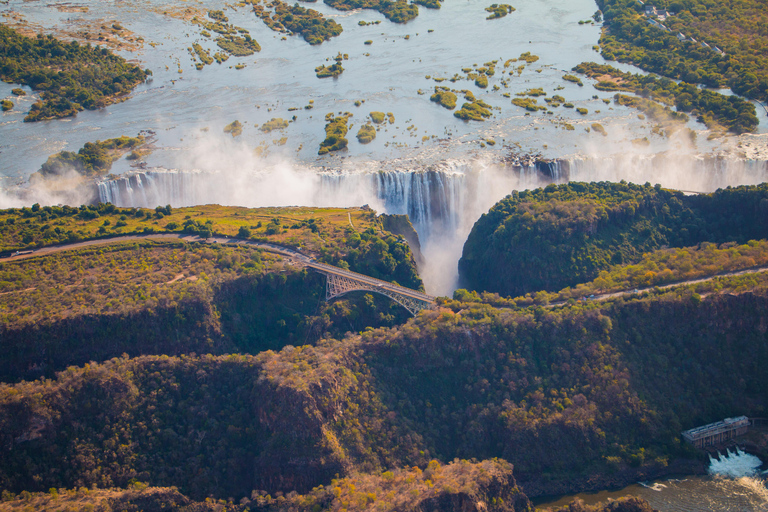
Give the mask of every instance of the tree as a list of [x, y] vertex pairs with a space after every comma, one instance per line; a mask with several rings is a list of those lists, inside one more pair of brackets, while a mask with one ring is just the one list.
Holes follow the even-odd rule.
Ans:
[[242, 226], [239, 229], [237, 237], [247, 239], [251, 237], [251, 231], [249, 227], [247, 226]]

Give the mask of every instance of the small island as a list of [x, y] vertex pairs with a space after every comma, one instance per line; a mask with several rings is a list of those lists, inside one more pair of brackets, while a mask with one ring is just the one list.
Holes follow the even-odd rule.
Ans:
[[60, 176], [70, 171], [74, 171], [87, 178], [107, 175], [113, 163], [127, 152], [138, 148], [146, 142], [144, 135], [134, 137], [124, 136], [117, 138], [93, 142], [88, 142], [76, 153], [67, 151], [63, 151], [49, 157], [40, 170], [40, 174], [44, 177]]
[[485, 8], [485, 11], [491, 13], [486, 19], [488, 20], [501, 18], [514, 11], [516, 9], [510, 5], [506, 4], [493, 4], [490, 6]]
[[0, 25], [0, 77], [4, 82], [28, 85], [34, 90], [41, 91], [41, 99], [33, 104], [24, 121], [29, 122], [74, 116], [84, 109], [95, 110], [124, 100], [134, 87], [145, 81], [152, 72], [144, 70], [107, 50], [80, 44], [74, 41], [67, 43], [62, 42], [52, 36], [39, 35], [34, 38], [27, 37], [4, 25]]
[[318, 155], [323, 155], [333, 151], [337, 151], [346, 148], [349, 141], [345, 138], [348, 131], [347, 120], [353, 115], [349, 113], [335, 117], [332, 113], [326, 115], [326, 127], [325, 125], [326, 138], [321, 142]]

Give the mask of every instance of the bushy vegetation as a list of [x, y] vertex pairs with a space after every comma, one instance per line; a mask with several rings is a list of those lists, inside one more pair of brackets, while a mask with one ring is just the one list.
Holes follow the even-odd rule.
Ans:
[[410, 4], [405, 0], [324, 0], [326, 4], [340, 10], [365, 9], [372, 9], [381, 13], [389, 20], [396, 23], [405, 23], [418, 16], [418, 6], [413, 3]]
[[374, 126], [369, 123], [361, 126], [356, 136], [359, 142], [363, 144], [369, 143], [375, 139], [376, 135], [376, 130]]
[[441, 1], [439, 0], [413, 0], [413, 3], [424, 6], [425, 7], [433, 9], [439, 9], [441, 6]]
[[537, 100], [534, 98], [512, 98], [512, 104], [525, 109], [532, 112], [535, 112], [539, 110], [547, 110], [547, 107], [543, 106], [537, 104]]
[[[730, 243], [718, 245], [706, 242], [697, 247], [663, 249], [644, 254], [642, 260], [636, 264], [614, 265], [602, 271], [596, 279], [554, 292], [538, 291], [514, 298], [503, 298], [496, 294], [484, 292], [476, 296], [484, 302], [501, 307], [523, 307], [563, 303], [571, 299], [582, 300], [601, 300], [613, 293], [636, 294], [648, 293], [677, 286], [685, 286], [693, 292], [702, 295], [714, 293], [738, 293], [752, 288], [759, 284], [768, 283], [768, 275], [759, 270], [768, 266], [768, 242], [763, 240], [741, 245]], [[467, 297], [472, 293], [463, 291], [458, 296]]]
[[[759, 326], [765, 324], [768, 299], [765, 285], [739, 295], [702, 297], [682, 291], [602, 304], [582, 303], [557, 309], [499, 310], [482, 303], [445, 300], [440, 311], [428, 311], [398, 327], [368, 330], [361, 334], [257, 355], [122, 357], [61, 372], [56, 379], [0, 386], [0, 486], [15, 492], [55, 487], [126, 486], [133, 478], [156, 485], [176, 486], [196, 499], [205, 496], [253, 497], [252, 490], [303, 492], [336, 498], [355, 501], [375, 492], [377, 501], [410, 500], [395, 489], [428, 491], [429, 482], [447, 491], [459, 471], [482, 484], [484, 472], [458, 461], [444, 470], [435, 460], [502, 457], [514, 465], [517, 480], [534, 496], [656, 477], [681, 467], [680, 460], [696, 456], [679, 438], [680, 430], [736, 414], [763, 415], [767, 406], [763, 386], [768, 370], [768, 350]], [[358, 474], [379, 474], [390, 495], [379, 496], [375, 477]], [[355, 480], [332, 480], [335, 474]], [[415, 465], [420, 469], [392, 470]]]
[[515, 11], [515, 8], [510, 5], [506, 4], [493, 4], [490, 6], [485, 8], [485, 11], [491, 13], [486, 19], [490, 20], [504, 17], [511, 12]]
[[[701, 88], [685, 82], [678, 83], [672, 80], [646, 75], [623, 72], [610, 66], [593, 63], [582, 63], [573, 70], [601, 80], [594, 86], [599, 90], [608, 91], [629, 91], [639, 95], [643, 99], [656, 101], [668, 106], [674, 106], [678, 112], [689, 112], [696, 116], [699, 121], [711, 128], [721, 126], [734, 133], [754, 132], [758, 125], [754, 104], [732, 95], [728, 96]], [[643, 109], [647, 114], [649, 109]]]
[[338, 59], [335, 63], [330, 66], [322, 65], [316, 68], [315, 69], [316, 76], [319, 78], [336, 77], [340, 75], [344, 70], [340, 61]]
[[592, 123], [591, 126], [592, 130], [604, 136], [607, 136], [607, 132], [601, 123]]
[[435, 86], [435, 92], [430, 98], [431, 101], [436, 102], [442, 106], [450, 110], [455, 109], [456, 105], [456, 101], [457, 97], [455, 93], [449, 90], [448, 88], [440, 86]]
[[[4, 341], [0, 349], [0, 380], [16, 380], [23, 377], [50, 376], [67, 366], [121, 355], [242, 352], [253, 353], [292, 344], [311, 343], [327, 332], [340, 337], [346, 330], [400, 323], [409, 313], [384, 297], [358, 294], [327, 304], [322, 303], [324, 282], [321, 276], [288, 266], [278, 257], [246, 245], [186, 244], [177, 239], [155, 239], [143, 241], [117, 242], [13, 262], [0, 260], [0, 333]], [[66, 226], [88, 224], [74, 235], [85, 239], [90, 225], [99, 225], [98, 234], [125, 230], [142, 233], [141, 225], [162, 222], [191, 234], [215, 231], [297, 245], [319, 260], [417, 289], [422, 287], [409, 249], [400, 238], [384, 231], [373, 214], [363, 211], [308, 209], [299, 217], [290, 209], [253, 210], [235, 209], [215, 220], [193, 220], [196, 210], [162, 207], [152, 211], [111, 209], [106, 207], [91, 222], [80, 215], [98, 211], [73, 209], [73, 215], [56, 218], [54, 208], [38, 210], [40, 217], [31, 216], [10, 224], [4, 215], [3, 239], [11, 243], [21, 234], [30, 235], [33, 224], [45, 236], [48, 243], [64, 242], [73, 235]], [[348, 226], [351, 214], [361, 233]], [[255, 218], [269, 219], [265, 226]], [[145, 339], [145, 332], [153, 332], [151, 339]], [[182, 226], [172, 219], [185, 219]]]
[[470, 503], [484, 505], [484, 510], [495, 512], [528, 512], [533, 509], [524, 494], [516, 487], [511, 465], [501, 460], [489, 460], [478, 463], [462, 460], [445, 465], [433, 460], [423, 470], [418, 467], [397, 468], [377, 474], [358, 473], [348, 477], [333, 479], [328, 486], [319, 486], [304, 494], [291, 493], [272, 496], [264, 491], [255, 491], [235, 503], [231, 500], [209, 498], [197, 502], [180, 493], [177, 489], [152, 487], [140, 482], [131, 483], [127, 489], [116, 488], [102, 489], [52, 489], [48, 492], [33, 493], [23, 492], [17, 496], [6, 491], [0, 510], [4, 511], [31, 507], [37, 510], [66, 510], [72, 508], [106, 510], [175, 510], [205, 512], [244, 512], [252, 510], [279, 512], [320, 512], [344, 509], [350, 512], [364, 512], [375, 504], [376, 510], [383, 512], [417, 512], [435, 507], [440, 510], [458, 510]]
[[64, 43], [50, 36], [39, 35], [34, 38], [24, 37], [6, 25], [0, 25], [0, 78], [6, 82], [23, 84], [42, 92], [40, 101], [34, 103], [24, 121], [35, 121], [72, 116], [83, 109], [94, 110], [122, 100], [133, 88], [144, 81], [151, 73], [125, 61], [122, 57], [112, 54], [109, 50], [80, 44], [76, 42]]
[[321, 143], [318, 155], [322, 155], [332, 151], [337, 151], [347, 147], [348, 141], [345, 137], [348, 130], [347, 122], [352, 115], [348, 113], [344, 115], [336, 116], [329, 114], [326, 117], [326, 125], [325, 127], [326, 137]]
[[582, 80], [578, 77], [574, 75], [570, 74], [565, 74], [564, 76], [563, 74], [563, 79], [570, 82], [575, 83], [581, 87], [583, 84]]
[[490, 110], [492, 107], [481, 100], [476, 99], [471, 102], [463, 103], [461, 110], [454, 112], [454, 116], [460, 119], [467, 121], [469, 120], [482, 121], [486, 118], [491, 117], [492, 114]]
[[371, 119], [373, 123], [378, 124], [379, 124], [383, 123], [386, 118], [386, 117], [385, 113], [377, 111], [374, 111], [369, 114]]
[[70, 171], [74, 171], [87, 177], [93, 177], [107, 174], [114, 162], [127, 152], [142, 145], [145, 141], [144, 137], [140, 135], [136, 137], [123, 136], [119, 138], [109, 139], [104, 141], [88, 142], [76, 153], [67, 151], [63, 151], [49, 157], [47, 161], [42, 165], [40, 171], [43, 176], [52, 176], [61, 175]]
[[[660, 75], [694, 84], [699, 83], [716, 88], [728, 86], [738, 94], [763, 101], [768, 98], [768, 40], [764, 28], [768, 22], [768, 15], [761, 0], [748, 0], [725, 4], [716, 4], [708, 0], [662, 0], [652, 3], [658, 8], [667, 8], [673, 12], [663, 23], [670, 31], [666, 31], [648, 24], [642, 12], [643, 6], [633, 0], [600, 0], [598, 4], [602, 10], [607, 30], [600, 39], [602, 54], [606, 59], [633, 63], [646, 70]], [[685, 42], [678, 39], [679, 32], [686, 36]], [[721, 49], [724, 53], [718, 53], [715, 48]], [[702, 45], [707, 42], [709, 48]]]
[[261, 50], [260, 45], [247, 34], [243, 37], [235, 36], [226, 36], [217, 38], [216, 42], [218, 46], [232, 55], [241, 57], [250, 55]]
[[260, 129], [262, 132], [269, 133], [274, 130], [281, 130], [287, 128], [289, 124], [289, 122], [281, 118], [273, 118], [267, 122], [261, 125]]
[[768, 185], [730, 188], [710, 194], [690, 196], [656, 187], [623, 183], [572, 183], [530, 191], [516, 192], [499, 202], [475, 224], [467, 240], [459, 267], [464, 284], [469, 288], [515, 296], [540, 290], [555, 291], [593, 279], [612, 265], [639, 262], [644, 254], [664, 247], [689, 247], [704, 242], [721, 243], [734, 241], [740, 244], [768, 237]]
[[224, 127], [223, 132], [225, 133], [229, 133], [233, 138], [238, 136], [242, 134], [243, 126], [239, 120], [235, 120]]
[[0, 102], [0, 107], [3, 111], [7, 111], [11, 110], [14, 106], [14, 104], [11, 100], [7, 100], [5, 99], [1, 101]]
[[[320, 44], [325, 41], [342, 33], [342, 26], [335, 21], [327, 19], [318, 11], [311, 9], [305, 8], [297, 4], [292, 5], [278, 0], [265, 5], [257, 1], [251, 1], [254, 11], [272, 30], [301, 35], [305, 41], [312, 45]], [[269, 12], [268, 8], [274, 8], [273, 12]]]

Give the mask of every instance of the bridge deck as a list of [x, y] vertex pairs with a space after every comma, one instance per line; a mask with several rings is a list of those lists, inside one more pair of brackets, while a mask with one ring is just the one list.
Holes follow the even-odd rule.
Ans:
[[418, 291], [361, 274], [330, 265], [311, 261], [306, 263], [306, 265], [319, 271], [360, 281], [375, 287], [382, 287], [413, 299], [428, 302], [435, 302], [435, 297], [419, 292]]

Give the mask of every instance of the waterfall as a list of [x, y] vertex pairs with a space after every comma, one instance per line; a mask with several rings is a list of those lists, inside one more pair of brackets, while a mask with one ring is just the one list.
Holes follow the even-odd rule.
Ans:
[[729, 186], [760, 184], [768, 179], [768, 161], [731, 158], [667, 154], [655, 154], [653, 155], [622, 155], [607, 157], [588, 157], [580, 156], [572, 157], [567, 160], [569, 169], [566, 176], [559, 177], [556, 181], [616, 181], [620, 179], [640, 184], [648, 182], [654, 184], [658, 183], [667, 188], [696, 192], [709, 192]]
[[244, 171], [238, 170], [209, 172], [155, 169], [134, 173], [98, 184], [100, 200], [122, 207], [154, 207], [167, 204], [177, 207], [205, 204], [216, 204], [252, 207], [297, 205], [323, 207], [349, 207], [367, 204], [380, 213], [407, 214], [418, 233], [427, 265], [420, 270], [429, 294], [450, 294], [455, 288], [458, 276], [457, 265], [464, 243], [475, 221], [494, 204], [512, 191], [571, 181], [617, 181], [622, 179], [641, 184], [646, 182], [693, 192], [709, 192], [721, 187], [761, 183], [768, 177], [768, 162], [761, 161], [662, 154], [649, 156], [623, 155], [608, 157], [575, 156], [564, 159], [492, 164], [479, 161], [448, 161], [428, 167], [362, 171], [302, 169], [286, 166]]

